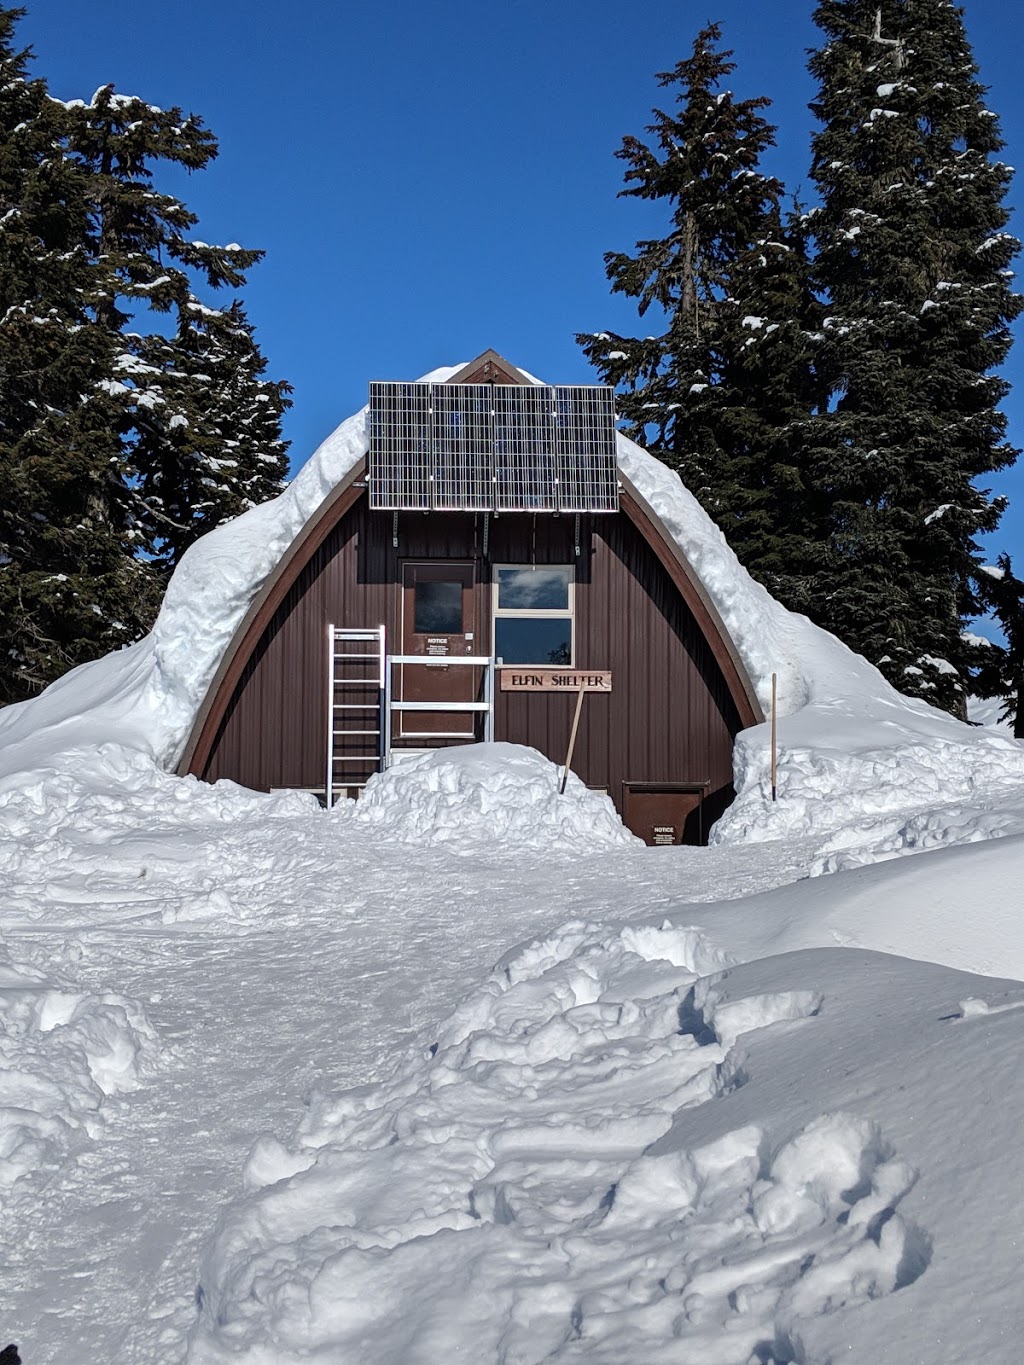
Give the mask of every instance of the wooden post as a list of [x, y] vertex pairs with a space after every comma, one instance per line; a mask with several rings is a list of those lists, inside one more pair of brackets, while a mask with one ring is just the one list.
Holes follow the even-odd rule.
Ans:
[[586, 690], [582, 684], [578, 690], [577, 700], [569, 738], [567, 751], [559, 793], [564, 794], [578, 729], [584, 697]]
[[773, 671], [772, 678], [771, 723], [771, 785], [772, 801], [776, 803], [777, 797], [777, 674]]

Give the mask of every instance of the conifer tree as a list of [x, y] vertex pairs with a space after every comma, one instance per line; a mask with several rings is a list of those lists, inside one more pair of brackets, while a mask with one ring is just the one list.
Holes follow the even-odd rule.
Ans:
[[239, 301], [220, 311], [191, 299], [180, 312], [178, 329], [172, 337], [152, 336], [142, 340], [134, 371], [149, 402], [136, 403], [134, 460], [140, 472], [138, 492], [139, 518], [146, 531], [148, 551], [164, 570], [172, 568], [187, 547], [214, 526], [280, 493], [287, 470], [287, 446], [281, 436], [281, 416], [290, 403], [290, 385], [263, 378], [267, 366]]
[[1003, 633], [1005, 645], [983, 644], [979, 652], [980, 664], [974, 676], [972, 691], [983, 697], [996, 696], [1004, 698], [1002, 718], [1013, 723], [1015, 738], [1024, 738], [1024, 583], [1014, 572], [1010, 556], [1004, 553], [999, 555], [995, 566], [981, 566], [977, 580], [977, 589], [980, 602], [997, 621]]
[[17, 49], [13, 36], [22, 11], [0, 8], [0, 703], [28, 696], [71, 666], [139, 637], [153, 620], [165, 574], [196, 535], [280, 490], [286, 462], [280, 422], [289, 386], [264, 379], [265, 364], [239, 301], [215, 310], [196, 298], [196, 286], [236, 289], [262, 253], [194, 241], [195, 216], [176, 198], [158, 190], [154, 173], [169, 165], [199, 171], [216, 155], [216, 142], [197, 117], [158, 108], [104, 86], [89, 100], [56, 101], [28, 72], [29, 52]]
[[120, 470], [116, 401], [110, 391], [113, 339], [90, 319], [82, 301], [90, 286], [89, 266], [81, 244], [87, 209], [83, 177], [63, 154], [63, 109], [48, 97], [44, 81], [28, 78], [29, 53], [14, 46], [14, 29], [21, 12], [0, 8], [0, 703], [21, 699], [75, 664], [136, 637], [154, 605], [153, 579], [147, 566], [134, 558], [134, 541]]
[[[199, 171], [217, 154], [216, 141], [199, 119], [176, 108], [163, 110], [104, 86], [88, 105], [72, 101], [68, 109], [68, 150], [90, 183], [89, 249], [97, 274], [90, 302], [96, 321], [123, 337], [117, 363], [123, 405], [122, 433], [132, 477], [140, 537], [156, 563], [168, 570], [200, 533], [281, 490], [287, 460], [279, 426], [288, 387], [261, 379], [266, 366], [239, 302], [222, 311], [199, 302], [192, 289], [197, 274], [211, 289], [240, 286], [261, 252], [198, 242], [188, 234], [198, 221], [179, 199], [153, 188], [154, 168], [166, 163]], [[142, 335], [134, 330], [151, 313], [172, 315], [173, 327]], [[259, 438], [267, 444], [258, 452], [252, 443]]]
[[761, 155], [774, 144], [774, 128], [763, 118], [767, 98], [739, 100], [720, 84], [736, 69], [729, 51], [719, 51], [720, 27], [712, 23], [697, 35], [691, 55], [657, 79], [676, 91], [676, 111], [654, 110], [651, 145], [627, 136], [617, 154], [628, 166], [621, 195], [663, 201], [672, 218], [667, 237], [637, 242], [635, 254], [609, 252], [604, 259], [613, 291], [637, 300], [640, 317], [651, 312], [664, 329], [657, 335], [634, 339], [604, 332], [576, 338], [604, 380], [619, 388], [617, 404], [628, 433], [681, 473], [689, 488], [721, 523], [742, 560], [792, 606], [804, 607], [815, 557], [807, 520], [800, 426], [815, 403], [809, 327], [813, 312], [799, 218], [782, 214], [782, 183], [759, 170]]
[[963, 632], [964, 619], [977, 611], [978, 536], [995, 528], [1003, 504], [982, 486], [986, 477], [1015, 459], [998, 406], [1008, 387], [995, 373], [1010, 345], [1009, 324], [1022, 308], [1010, 285], [1010, 265], [1020, 246], [1005, 230], [1010, 169], [994, 158], [1003, 145], [964, 32], [963, 12], [948, 0], [824, 0], [814, 14], [827, 42], [810, 60], [820, 91], [812, 108], [823, 125], [814, 140], [813, 176], [822, 200], [812, 219], [816, 248], [815, 282], [828, 300], [817, 364], [831, 395], [830, 410], [814, 420], [811, 452], [816, 480], [831, 502], [818, 618], [881, 667], [900, 689], [962, 713], [965, 681], [976, 658]]
[[814, 367], [816, 349], [813, 330], [821, 310], [811, 291], [802, 215], [795, 208], [785, 221], [777, 210], [769, 216], [766, 235], [738, 257], [730, 272], [728, 291], [719, 304], [717, 408], [713, 457], [704, 502], [746, 567], [791, 609], [811, 613], [817, 599], [823, 500], [809, 467], [810, 416], [822, 399]]

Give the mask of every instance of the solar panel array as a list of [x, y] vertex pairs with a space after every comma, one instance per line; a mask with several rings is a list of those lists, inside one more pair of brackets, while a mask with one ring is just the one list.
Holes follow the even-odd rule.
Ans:
[[618, 510], [613, 391], [607, 387], [373, 382], [370, 387], [369, 506], [382, 510], [448, 510], [510, 512], [613, 512]]

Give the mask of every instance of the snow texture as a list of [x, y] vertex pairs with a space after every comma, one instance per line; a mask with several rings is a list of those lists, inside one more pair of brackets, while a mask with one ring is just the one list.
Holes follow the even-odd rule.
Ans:
[[[989, 1228], [972, 1226], [971, 1201], [1024, 1179], [1024, 1161], [1013, 1133], [1024, 1114], [1020, 1093], [991, 1122], [980, 1113], [993, 1070], [1011, 1067], [1024, 1033], [1024, 986], [986, 980], [984, 998], [961, 997], [979, 978], [849, 949], [806, 950], [718, 971], [723, 955], [705, 931], [668, 921], [620, 930], [578, 923], [513, 953], [444, 1024], [426, 1052], [410, 1051], [385, 1083], [316, 1102], [287, 1144], [265, 1136], [249, 1154], [245, 1196], [227, 1209], [203, 1262], [200, 1316], [191, 1338], [190, 1363], [332, 1360], [420, 1365], [464, 1357], [487, 1361], [688, 1362], [717, 1365], [833, 1360], [961, 1361], [964, 1263], [1012, 1253], [1017, 1223], [1006, 1201]], [[1001, 1279], [972, 1278], [972, 1348], [979, 1359], [1013, 1361]], [[1000, 1034], [952, 1027], [990, 1016], [1004, 1015]], [[966, 1151], [972, 1152], [970, 1189], [959, 1178]]]
[[570, 770], [564, 794], [559, 791], [562, 771], [533, 749], [505, 743], [460, 746], [419, 755], [371, 778], [360, 800], [339, 806], [340, 814], [379, 830], [384, 836], [414, 843], [443, 844], [471, 858], [479, 842], [500, 842], [506, 849], [553, 849], [584, 853], [603, 848], [638, 848], [643, 844], [624, 828], [609, 797], [590, 791]]
[[84, 990], [62, 972], [44, 972], [11, 958], [7, 945], [0, 945], [0, 1204], [9, 1222], [14, 1210], [38, 1200], [56, 1181], [65, 1179], [81, 1152], [103, 1138], [107, 1098], [135, 1089], [156, 1066], [161, 1047], [141, 1005], [115, 992], [94, 993]]

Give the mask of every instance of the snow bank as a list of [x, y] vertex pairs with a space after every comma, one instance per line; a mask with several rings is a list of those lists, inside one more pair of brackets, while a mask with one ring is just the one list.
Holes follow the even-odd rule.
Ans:
[[990, 1268], [1014, 1263], [1019, 1228], [1007, 1191], [1024, 1181], [1020, 1092], [992, 1110], [991, 1085], [1015, 1066], [1024, 1026], [1024, 987], [854, 950], [804, 951], [720, 970], [726, 957], [706, 931], [669, 923], [620, 929], [577, 924], [513, 954], [443, 1026], [429, 1050], [406, 1055], [390, 1081], [317, 1102], [287, 1145], [265, 1136], [254, 1148], [245, 1174], [249, 1193], [226, 1210], [204, 1260], [190, 1364], [337, 1359], [381, 1365], [434, 1365], [439, 1360], [576, 1361], [746, 1365], [753, 1360], [1015, 1361], [1019, 1299]]
[[[226, 780], [213, 784], [164, 774], [149, 757], [117, 745], [106, 744], [62, 755], [58, 764], [0, 778], [0, 893], [5, 897], [5, 927], [25, 929], [39, 922], [52, 924], [61, 907], [74, 906], [78, 920], [86, 926], [148, 918], [161, 922], [237, 919], [243, 908], [228, 903], [222, 887], [237, 871], [228, 854], [228, 835], [245, 828], [254, 818], [276, 822], [320, 811], [315, 799], [305, 792], [255, 793]], [[256, 887], [258, 867], [251, 849], [240, 852], [251, 886]], [[175, 849], [176, 856], [167, 867], [167, 848]]]
[[968, 701], [968, 718], [973, 725], [996, 728], [1008, 735], [1013, 735], [1013, 724], [1002, 716], [1006, 705], [1006, 699], [1001, 697], [990, 697], [986, 698], [970, 697]]
[[79, 989], [63, 975], [42, 972], [12, 960], [6, 946], [0, 946], [0, 1199], [9, 1204], [12, 1199], [35, 1196], [103, 1133], [104, 1099], [134, 1089], [155, 1064], [160, 1048], [143, 1010], [135, 1001], [114, 993], [99, 996]]
[[[770, 710], [772, 672], [778, 676], [778, 802], [770, 803], [769, 728], [765, 723], [739, 735], [733, 760], [737, 798], [711, 835], [718, 842], [771, 839], [842, 830], [854, 818], [888, 817], [877, 833], [888, 857], [927, 846], [915, 833], [912, 813], [917, 808], [973, 802], [981, 789], [1024, 796], [1024, 746], [1003, 731], [966, 725], [918, 700], [897, 692], [870, 663], [806, 618], [787, 611], [744, 571], [721, 533], [674, 474], [633, 443], [619, 437], [619, 463], [669, 529], [709, 593], [741, 655], [766, 713]], [[908, 813], [905, 836], [899, 835], [898, 813]], [[860, 844], [867, 858], [872, 841], [867, 834]]]
[[[778, 802], [770, 802], [767, 726], [756, 727], [739, 735], [733, 761], [738, 798], [712, 831], [713, 842], [733, 842], [834, 834], [837, 850], [849, 845], [854, 861], [909, 852], [941, 842], [961, 840], [957, 831], [966, 810], [1002, 801], [1019, 804], [1024, 798], [1024, 744], [994, 731], [975, 729], [930, 709], [924, 716], [905, 705], [866, 695], [814, 700], [779, 726]], [[991, 835], [1000, 832], [995, 821], [989, 828]]]
[[507, 849], [543, 849], [585, 853], [607, 848], [642, 848], [643, 844], [625, 829], [609, 797], [592, 792], [570, 771], [564, 794], [559, 792], [561, 770], [532, 748], [505, 743], [450, 747], [402, 761], [385, 773], [372, 776], [360, 800], [338, 808], [351, 819], [376, 828], [389, 837], [419, 844], [440, 844], [470, 856], [479, 842], [497, 842]]

